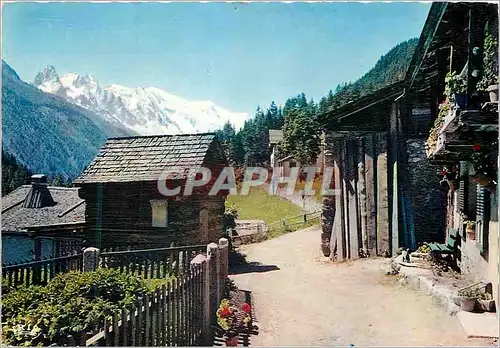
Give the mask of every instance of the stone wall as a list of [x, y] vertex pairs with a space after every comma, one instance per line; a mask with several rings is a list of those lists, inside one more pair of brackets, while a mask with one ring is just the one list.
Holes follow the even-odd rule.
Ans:
[[497, 308], [497, 313], [499, 310], [500, 301], [499, 297], [499, 234], [499, 226], [498, 221], [492, 221], [489, 225], [489, 279], [493, 285], [493, 297], [495, 300]]
[[413, 223], [417, 245], [425, 241], [444, 241], [445, 232], [444, 229], [445, 223], [446, 191], [441, 188], [439, 184], [440, 179], [436, 174], [441, 168], [435, 165], [431, 165], [428, 160], [426, 155], [424, 139], [408, 139], [406, 143], [407, 167], [407, 192], [411, 205]]
[[462, 240], [460, 249], [461, 251], [461, 260], [460, 265], [461, 273], [469, 276], [473, 279], [478, 281], [482, 280], [486, 280], [490, 278], [489, 271], [488, 255], [482, 255], [476, 240]]

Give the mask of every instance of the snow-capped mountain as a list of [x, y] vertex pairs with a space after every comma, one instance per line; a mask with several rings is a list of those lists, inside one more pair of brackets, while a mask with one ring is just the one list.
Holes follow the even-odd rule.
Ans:
[[72, 73], [59, 76], [53, 66], [48, 66], [36, 75], [33, 84], [43, 91], [57, 95], [68, 101], [92, 111], [106, 120], [115, 124], [119, 124], [134, 133], [142, 135], [183, 133], [193, 133], [213, 131], [220, 128], [228, 121], [237, 128], [241, 127], [248, 116], [246, 113], [239, 113], [231, 112], [208, 101], [189, 101], [154, 87], [146, 87], [132, 88], [114, 84], [108, 87], [101, 87], [98, 81], [91, 76]]

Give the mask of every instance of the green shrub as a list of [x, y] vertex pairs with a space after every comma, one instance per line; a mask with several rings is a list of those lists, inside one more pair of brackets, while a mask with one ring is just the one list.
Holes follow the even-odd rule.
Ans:
[[56, 276], [45, 287], [33, 286], [13, 290], [2, 298], [2, 316], [3, 340], [6, 344], [20, 346], [29, 346], [57, 344], [62, 344], [69, 335], [77, 336], [79, 332], [96, 330], [101, 327], [105, 318], [112, 315], [122, 308], [149, 293], [166, 280], [145, 280], [121, 273], [117, 270], [107, 269], [100, 269], [94, 272], [72, 272]]

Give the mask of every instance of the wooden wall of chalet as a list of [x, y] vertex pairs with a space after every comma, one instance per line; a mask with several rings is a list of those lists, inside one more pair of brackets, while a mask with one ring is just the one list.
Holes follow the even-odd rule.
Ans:
[[[187, 244], [217, 240], [222, 231], [222, 219], [224, 212], [224, 197], [218, 196], [194, 196], [180, 197], [168, 200], [168, 226], [164, 228], [152, 227], [152, 208], [149, 200], [156, 199], [167, 199], [159, 193], [156, 182], [140, 182], [138, 183], [104, 184], [86, 185], [79, 195], [86, 200], [86, 240], [89, 245], [96, 245], [99, 234], [101, 237], [101, 247], [138, 245], [162, 247], [167, 246], [172, 242]], [[200, 230], [200, 213], [203, 208], [208, 209], [209, 223], [209, 234], [207, 240], [203, 240]]]
[[[218, 145], [214, 142], [207, 153], [203, 166], [212, 170], [212, 177], [209, 183], [202, 188], [195, 188], [192, 195], [188, 196], [181, 195], [175, 198], [168, 198], [168, 222], [167, 227], [152, 227], [152, 209], [150, 201], [156, 199], [163, 200], [167, 198], [158, 192], [157, 181], [145, 182], [82, 184], [79, 193], [80, 197], [86, 200], [86, 229], [85, 236], [87, 245], [96, 245], [102, 248], [117, 246], [150, 247], [167, 247], [173, 242], [186, 245], [216, 241], [222, 236], [222, 226], [225, 207], [225, 197], [228, 193], [222, 193], [216, 196], [209, 196], [208, 192], [227, 162]], [[205, 208], [208, 212], [208, 236], [203, 236], [200, 229], [200, 212]], [[185, 188], [181, 181], [181, 194]]]
[[426, 241], [441, 241], [444, 216], [444, 195], [440, 186], [436, 168], [428, 163], [425, 152], [425, 139], [410, 138], [414, 133], [409, 134], [403, 128], [403, 123], [408, 116], [397, 102], [388, 101], [372, 109], [355, 114], [349, 122], [341, 120], [326, 132], [325, 165], [334, 168], [334, 184], [341, 194], [334, 197], [325, 197], [323, 203], [323, 215], [321, 240], [323, 253], [338, 260], [351, 259], [366, 256], [393, 256], [401, 246], [410, 247], [413, 251], [419, 243]]
[[326, 132], [325, 145], [325, 166], [334, 168], [333, 184], [340, 192], [332, 198], [325, 198], [323, 204], [322, 248], [325, 255], [326, 243], [330, 245], [330, 257], [338, 260], [353, 259], [370, 256], [392, 256], [398, 251], [401, 227], [399, 201], [400, 187], [398, 183], [399, 173], [399, 161], [401, 149], [401, 126], [398, 103], [389, 101], [341, 120]]
[[327, 135], [325, 154], [325, 165], [333, 167], [333, 187], [341, 191], [333, 197], [325, 197], [323, 215], [324, 213], [322, 243], [330, 243], [330, 256], [335, 255], [336, 260], [353, 259], [365, 256], [390, 255], [392, 247], [390, 217], [392, 213], [391, 185], [392, 176], [389, 170], [388, 145], [388, 133], [379, 133], [362, 136], [335, 138], [331, 134]]

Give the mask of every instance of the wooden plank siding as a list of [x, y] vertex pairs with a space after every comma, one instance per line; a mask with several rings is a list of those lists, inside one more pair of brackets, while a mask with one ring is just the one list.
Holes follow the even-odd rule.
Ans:
[[347, 180], [348, 184], [347, 188], [349, 211], [349, 241], [350, 259], [357, 259], [359, 256], [359, 213], [357, 195], [357, 187], [356, 183], [357, 179], [356, 161], [357, 155], [357, 151], [354, 140], [348, 140], [347, 147], [347, 161], [348, 165], [347, 174], [348, 175]]
[[369, 255], [373, 256], [377, 256], [377, 221], [376, 188], [376, 168], [374, 135], [370, 135], [365, 138], [365, 171], [366, 193], [366, 200], [367, 222], [366, 228], [367, 230], [368, 247]]
[[[390, 234], [394, 224], [398, 224], [398, 220], [393, 222], [393, 208], [391, 204], [396, 204], [395, 213], [397, 218], [397, 200], [393, 201], [390, 196], [394, 193], [391, 186], [397, 184], [397, 172], [393, 175], [392, 171], [397, 171], [397, 166], [390, 162], [389, 154], [391, 150], [387, 132], [379, 134], [371, 134], [355, 137], [336, 137], [329, 139], [327, 158], [331, 157], [328, 161], [333, 168], [332, 186], [339, 192], [331, 201], [324, 199], [323, 209], [329, 213], [323, 215], [323, 227], [321, 241], [323, 247], [326, 238], [330, 236], [330, 258], [336, 260], [355, 259], [361, 257], [391, 255], [395, 248], [393, 244], [398, 248], [399, 239]], [[328, 233], [331, 225], [331, 233]]]
[[336, 251], [336, 260], [343, 261], [347, 256], [346, 249], [345, 226], [343, 223], [344, 217], [343, 183], [342, 176], [342, 150], [340, 141], [336, 141], [333, 145], [332, 154], [333, 159], [334, 187], [338, 191], [335, 197], [335, 211], [333, 225], [333, 230], [335, 231], [336, 243], [336, 250], [332, 249], [331, 257], [334, 257], [334, 251]]
[[[152, 227], [152, 209], [150, 200], [167, 198], [159, 194], [155, 183], [138, 183], [134, 185], [128, 184], [107, 184], [102, 188], [101, 201], [98, 196], [99, 190], [97, 185], [93, 187], [86, 187], [81, 193], [82, 198], [86, 199], [87, 243], [96, 243], [100, 232], [101, 240], [101, 247], [105, 248], [120, 245], [142, 244], [161, 247], [168, 246], [172, 242], [193, 243], [204, 242], [219, 239], [222, 229], [222, 219], [224, 212], [224, 197], [218, 196], [192, 196], [173, 199], [168, 200], [168, 222], [167, 227]], [[209, 231], [207, 240], [202, 240], [200, 233], [200, 212], [202, 208], [207, 209], [209, 218]]]
[[[94, 245], [103, 248], [128, 245], [138, 245], [143, 248], [150, 247], [168, 247], [173, 241], [182, 244], [193, 244], [218, 240], [222, 235], [222, 226], [225, 198], [229, 192], [220, 192], [216, 195], [209, 195], [210, 190], [227, 163], [220, 145], [213, 134], [137, 137], [109, 139], [86, 171], [75, 181], [80, 187], [79, 196], [86, 201], [86, 209], [85, 213], [86, 227], [85, 237], [88, 245]], [[210, 169], [211, 177], [207, 184], [200, 187], [194, 187], [191, 195], [184, 195], [188, 170], [196, 170], [200, 168]], [[153, 227], [153, 211], [151, 200], [167, 201], [167, 227]], [[158, 184], [164, 174], [173, 169], [180, 170], [177, 177], [168, 177], [165, 184], [170, 190], [180, 186], [180, 193], [174, 196], [166, 196], [162, 194]], [[204, 215], [208, 217], [208, 234], [205, 228], [202, 234], [200, 223], [202, 210]]]
[[389, 214], [389, 198], [388, 165], [387, 138], [386, 134], [382, 133], [383, 134], [377, 134], [377, 208], [377, 255], [384, 255], [388, 253], [390, 249], [389, 232], [390, 215]]
[[359, 138], [361, 139], [357, 139], [358, 155], [357, 160], [358, 180], [357, 185], [359, 213], [359, 219], [361, 235], [361, 248], [365, 256], [368, 252], [368, 246], [367, 223], [367, 204], [365, 168], [365, 151], [364, 138]]

